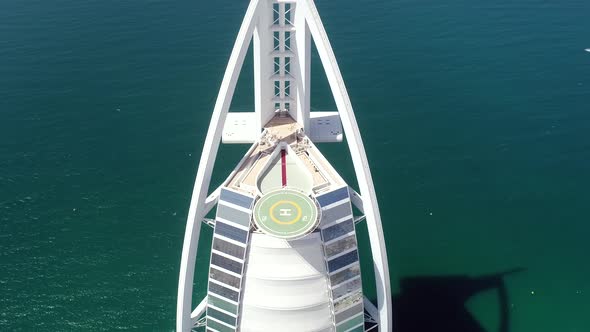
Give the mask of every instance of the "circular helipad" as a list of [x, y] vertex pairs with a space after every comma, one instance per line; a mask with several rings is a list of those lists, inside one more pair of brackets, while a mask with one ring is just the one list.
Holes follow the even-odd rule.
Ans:
[[308, 233], [316, 227], [318, 219], [318, 210], [313, 200], [309, 197], [297, 191], [288, 189], [280, 189], [264, 195], [257, 201], [254, 207], [254, 222], [261, 230], [268, 234], [276, 237], [288, 239], [299, 237]]

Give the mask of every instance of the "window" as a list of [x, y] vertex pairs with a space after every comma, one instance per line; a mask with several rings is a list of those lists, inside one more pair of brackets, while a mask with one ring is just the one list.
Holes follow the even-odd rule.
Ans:
[[207, 315], [223, 322], [234, 326], [236, 325], [236, 318], [229, 315], [213, 308], [209, 307], [207, 309]]
[[291, 50], [291, 32], [289, 31], [285, 31], [285, 50]]
[[226, 298], [235, 302], [237, 302], [239, 296], [238, 292], [235, 291], [221, 285], [210, 282], [209, 283], [209, 292], [219, 295], [223, 298]]
[[210, 270], [210, 275], [209, 273], [210, 278], [220, 282], [226, 284], [235, 288], [240, 288], [241, 282], [240, 278], [234, 276], [227, 273], [221, 271], [212, 267]]
[[340, 325], [338, 325], [336, 331], [339, 332], [344, 331], [355, 332], [359, 331], [358, 327], [357, 329], [349, 330], [353, 327], [361, 325], [360, 327], [361, 327], [360, 331], [364, 331], [364, 329], [362, 325], [364, 322], [364, 316], [365, 315], [361, 314], [345, 322]]
[[324, 242], [327, 242], [334, 239], [351, 232], [354, 230], [353, 220], [350, 219], [343, 222], [334, 225], [329, 227], [322, 230], [322, 234]]
[[361, 279], [359, 278], [357, 279], [356, 279], [341, 285], [337, 287], [332, 290], [332, 296], [335, 300], [343, 296], [348, 294], [353, 293], [361, 288]]
[[289, 57], [285, 57], [285, 74], [290, 74], [291, 72], [291, 58]]
[[363, 298], [362, 292], [360, 290], [356, 292], [355, 292], [348, 296], [342, 298], [334, 302], [334, 311], [337, 312], [344, 308], [346, 308], [358, 303], [362, 302]]
[[253, 202], [253, 199], [249, 197], [241, 195], [232, 191], [227, 190], [223, 189], [220, 196], [220, 200], [224, 201], [243, 207], [250, 210]]
[[235, 304], [226, 301], [220, 298], [210, 295], [208, 297], [208, 304], [232, 313], [237, 314], [238, 310], [238, 306]]
[[[361, 323], [357, 326], [354, 328], [350, 330], [347, 330], [347, 332], [365, 332], [364, 321], [364, 316], [363, 319]], [[354, 321], [360, 321], [360, 318], [355, 318]], [[347, 324], [352, 324], [352, 320], [350, 323], [348, 322], [346, 322]], [[345, 325], [344, 323], [343, 325]]]
[[273, 39], [274, 43], [273, 46], [273, 50], [276, 51], [280, 50], [280, 35], [279, 31], [275, 31], [273, 34]]
[[280, 4], [278, 3], [274, 3], [273, 6], [273, 24], [279, 24], [279, 20], [280, 14], [279, 15], [280, 9]]
[[250, 214], [221, 204], [219, 204], [217, 208], [217, 216], [225, 220], [229, 221], [248, 227], [250, 226]]
[[245, 243], [247, 242], [248, 232], [238, 228], [229, 225], [220, 221], [216, 221], [215, 229], [215, 233], [222, 236], [226, 237], [239, 242]]
[[362, 313], [363, 309], [363, 307], [362, 303], [360, 303], [356, 305], [336, 314], [336, 319], [335, 317], [336, 322], [340, 322], [346, 319], [354, 316], [360, 313]]
[[280, 74], [280, 58], [278, 57], [274, 57], [274, 75], [276, 75]]
[[354, 262], [358, 261], [358, 254], [356, 250], [355, 250], [336, 258], [328, 262], [328, 267], [329, 271], [334, 271], [346, 266], [347, 266]]
[[[207, 319], [207, 327], [209, 327], [216, 330], [216, 331], [223, 332], [235, 332], [235, 328], [232, 328], [222, 324], [216, 321], [209, 319]], [[211, 331], [209, 328], [208, 331]]]
[[360, 267], [359, 263], [349, 267], [330, 276], [330, 280], [332, 287], [333, 287], [342, 283], [350, 279], [360, 275]]
[[237, 262], [228, 258], [224, 257], [214, 253], [212, 253], [211, 258], [211, 264], [214, 265], [218, 266], [232, 272], [239, 274], [241, 274], [242, 270], [242, 263]]
[[213, 249], [217, 250], [235, 257], [242, 259], [244, 258], [245, 248], [239, 246], [234, 244], [215, 237], [213, 241]]
[[290, 96], [290, 81], [285, 81], [285, 96], [288, 97]]
[[285, 24], [292, 25], [292, 13], [293, 11], [292, 4], [286, 3], [285, 6]]
[[345, 203], [338, 205], [326, 210], [322, 210], [322, 223], [327, 224], [331, 223], [337, 220], [339, 220], [347, 216], [352, 217], [352, 210], [350, 202], [345, 202]]
[[348, 187], [343, 187], [343, 188], [330, 192], [318, 197], [317, 199], [320, 204], [320, 206], [324, 207], [325, 206], [342, 200], [349, 197], [348, 192]]
[[356, 237], [355, 234], [353, 234], [349, 236], [334, 242], [326, 246], [325, 251], [328, 258], [336, 254], [349, 250], [349, 249], [357, 247]]

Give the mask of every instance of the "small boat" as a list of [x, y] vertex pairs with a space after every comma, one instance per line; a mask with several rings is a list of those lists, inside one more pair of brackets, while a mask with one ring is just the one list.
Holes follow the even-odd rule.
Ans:
[[586, 48], [585, 50], [586, 52], [590, 52], [590, 48]]
[[[179, 275], [176, 325], [177, 331], [284, 331], [392, 331], [392, 305], [387, 255], [377, 199], [368, 162], [349, 96], [328, 37], [313, 0], [251, 0], [239, 31], [223, 79], [201, 155], [188, 215]], [[315, 44], [337, 106], [337, 111], [310, 111], [311, 43]], [[250, 41], [253, 47], [255, 100], [252, 112], [230, 112], [229, 108]], [[316, 143], [341, 143], [345, 135], [359, 188], [354, 188], [342, 178], [338, 171], [323, 155]], [[356, 226], [366, 222], [375, 278], [376, 302], [367, 298], [363, 289]], [[211, 175], [216, 161], [226, 162], [218, 153], [220, 143], [249, 145], [248, 151], [219, 187], [210, 190]], [[214, 228], [208, 266], [195, 266], [200, 232], [202, 226]], [[194, 274], [206, 271], [209, 278], [206, 289], [193, 290]], [[193, 294], [204, 294], [203, 298], [193, 299]]]

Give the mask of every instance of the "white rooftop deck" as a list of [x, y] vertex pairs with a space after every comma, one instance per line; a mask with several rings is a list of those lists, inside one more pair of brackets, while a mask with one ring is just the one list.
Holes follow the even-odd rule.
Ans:
[[311, 185], [314, 192], [331, 187], [344, 186], [344, 182], [330, 164], [302, 131], [300, 125], [288, 115], [283, 116], [275, 115], [265, 126], [265, 132], [252, 152], [239, 167], [236, 173], [229, 182], [229, 187], [247, 192], [251, 194], [256, 194], [260, 191], [265, 192], [259, 186], [261, 182], [261, 176], [276, 160], [276, 149], [279, 144], [285, 144], [289, 146], [289, 157], [292, 162], [289, 167], [301, 168], [302, 172], [311, 176]]

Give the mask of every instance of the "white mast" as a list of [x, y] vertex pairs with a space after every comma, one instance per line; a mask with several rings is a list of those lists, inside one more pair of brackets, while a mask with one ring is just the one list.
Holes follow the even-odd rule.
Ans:
[[[242, 65], [251, 40], [254, 48], [255, 110], [255, 120], [250, 129], [253, 137], [258, 137], [263, 127], [274, 115], [276, 109], [287, 110], [307, 133], [310, 129], [310, 83], [311, 39], [315, 42], [334, 97], [352, 158], [360, 191], [353, 201], [358, 208], [365, 213], [375, 271], [378, 302], [376, 313], [380, 331], [392, 331], [392, 311], [390, 281], [385, 244], [377, 201], [368, 162], [351, 103], [333, 51], [313, 0], [251, 0], [237, 37], [221, 86], [208, 131], [198, 169], [186, 227], [180, 270], [177, 306], [177, 331], [190, 331], [207, 306], [204, 298], [193, 312], [192, 302], [194, 271], [201, 224], [206, 214], [215, 206], [219, 193], [218, 189], [208, 196], [211, 176], [232, 98]], [[274, 24], [278, 15], [278, 22], [290, 21], [292, 25]]]

